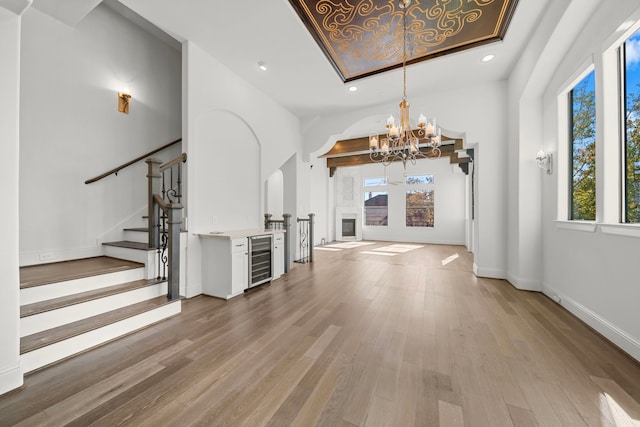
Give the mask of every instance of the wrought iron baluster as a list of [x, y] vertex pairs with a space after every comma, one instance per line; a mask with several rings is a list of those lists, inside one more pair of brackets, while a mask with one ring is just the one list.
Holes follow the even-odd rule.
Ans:
[[161, 269], [161, 265], [162, 253], [161, 249], [163, 245], [162, 243], [161, 222], [163, 222], [162, 216], [164, 215], [159, 205], [155, 205], [156, 213], [157, 223], [153, 225], [160, 233], [161, 238], [157, 242], [156, 248], [157, 258], [157, 279], [162, 279]]
[[160, 256], [159, 262], [162, 267], [162, 280], [166, 280], [167, 274], [166, 272], [168, 264], [167, 247], [168, 243], [167, 222], [167, 215], [163, 208], [162, 213], [162, 223], [161, 242], [162, 250]]
[[300, 258], [294, 262], [304, 263], [309, 262], [313, 262], [313, 234], [314, 214], [310, 213], [308, 218], [297, 218], [297, 221], [299, 233], [299, 246]]
[[177, 183], [177, 192], [178, 190], [177, 199], [177, 203], [181, 204], [182, 192], [182, 177], [181, 179], [182, 173], [182, 166], [183, 165], [179, 164], [177, 166], [178, 170], [177, 172], [178, 176]]

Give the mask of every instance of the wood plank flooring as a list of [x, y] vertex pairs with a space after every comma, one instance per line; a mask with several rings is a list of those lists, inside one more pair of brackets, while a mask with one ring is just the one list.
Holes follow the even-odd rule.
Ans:
[[[315, 263], [297, 265], [283, 278], [226, 302], [203, 295], [183, 302], [183, 314], [26, 377], [24, 388], [0, 397], [0, 425], [143, 426], [291, 426], [637, 426], [640, 421], [640, 366], [542, 294], [518, 291], [505, 281], [477, 278], [471, 272], [471, 258], [462, 247], [439, 245], [419, 248], [392, 256], [361, 254], [382, 249], [388, 243], [378, 243], [358, 248], [315, 252]], [[442, 261], [457, 253], [460, 257], [444, 265]]]
[[103, 256], [97, 257], [29, 266], [20, 268], [20, 287], [25, 288], [64, 281], [88, 277], [96, 275], [116, 272], [144, 267], [141, 263], [109, 257]]

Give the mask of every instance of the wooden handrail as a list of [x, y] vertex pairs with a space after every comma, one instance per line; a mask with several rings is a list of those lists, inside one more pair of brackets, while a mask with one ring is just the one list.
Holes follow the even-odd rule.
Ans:
[[85, 184], [89, 184], [100, 180], [112, 174], [117, 174], [121, 170], [156, 153], [172, 146], [182, 141], [182, 138], [179, 138], [169, 143], [151, 151], [136, 158], [113, 169], [100, 175], [85, 181]]
[[159, 205], [162, 210], [166, 210], [168, 205], [168, 203], [164, 200], [160, 194], [155, 193], [153, 196], [154, 201]]
[[159, 167], [159, 171], [162, 172], [168, 169], [177, 164], [182, 162], [182, 163], [186, 162], [187, 158], [187, 153], [183, 153], [181, 154], [175, 158], [163, 164]]

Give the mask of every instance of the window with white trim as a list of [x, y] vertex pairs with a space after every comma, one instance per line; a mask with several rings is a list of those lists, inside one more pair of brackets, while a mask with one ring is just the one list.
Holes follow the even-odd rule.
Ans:
[[365, 226], [388, 226], [388, 192], [384, 191], [369, 191], [364, 193], [364, 208]]
[[596, 217], [596, 121], [595, 72], [591, 71], [570, 90], [569, 99], [570, 165], [570, 183], [570, 220], [584, 220], [593, 221]]
[[405, 225], [408, 227], [434, 227], [434, 219], [435, 215], [434, 204], [434, 190], [432, 187], [435, 181], [434, 174], [424, 174], [420, 175], [409, 175], [405, 177], [405, 182], [407, 189], [405, 193]]
[[621, 69], [623, 74], [622, 78], [623, 86], [623, 126], [624, 126], [622, 151], [623, 155], [623, 166], [622, 173], [623, 193], [622, 222], [629, 223], [640, 223], [640, 29], [624, 42], [621, 47], [622, 64]]

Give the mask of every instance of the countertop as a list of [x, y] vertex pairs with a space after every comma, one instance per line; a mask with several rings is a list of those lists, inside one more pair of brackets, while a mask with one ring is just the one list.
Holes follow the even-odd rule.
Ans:
[[265, 235], [272, 234], [284, 233], [284, 230], [270, 230], [252, 229], [250, 230], [239, 230], [220, 232], [216, 231], [207, 233], [197, 233], [198, 236], [202, 237], [233, 240], [231, 239], [245, 238], [253, 236]]

